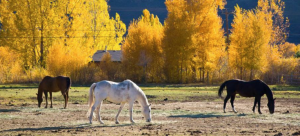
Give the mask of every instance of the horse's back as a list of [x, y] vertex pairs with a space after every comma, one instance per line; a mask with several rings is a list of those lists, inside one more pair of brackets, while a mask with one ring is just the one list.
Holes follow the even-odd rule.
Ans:
[[60, 90], [65, 91], [65, 90], [70, 88], [71, 84], [71, 79], [69, 77], [61, 76], [57, 76], [56, 78], [55, 76], [56, 83], [58, 88], [60, 88]]
[[71, 83], [71, 81], [69, 77], [60, 76], [54, 77], [49, 76], [45, 76], [39, 86], [39, 88], [47, 91], [53, 92], [64, 91], [70, 87]]
[[234, 88], [235, 92], [236, 93], [242, 96], [247, 97], [261, 96], [265, 93], [264, 90], [266, 84], [262, 81], [258, 79], [257, 80], [253, 80], [248, 82], [243, 80], [230, 80], [231, 84], [230, 84], [233, 90]]
[[44, 89], [50, 88], [53, 84], [55, 82], [53, 77], [47, 76], [45, 76], [42, 80], [39, 85], [39, 88]]
[[98, 82], [96, 87], [95, 89], [95, 93], [96, 93], [102, 97], [106, 97], [108, 101], [110, 101], [116, 103], [126, 102], [129, 98], [129, 91], [130, 91], [127, 84], [123, 82], [118, 83], [116, 82], [104, 80], [99, 82]]

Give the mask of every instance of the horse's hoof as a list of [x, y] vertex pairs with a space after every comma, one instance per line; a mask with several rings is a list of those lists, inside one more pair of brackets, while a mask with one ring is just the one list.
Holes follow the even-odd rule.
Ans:
[[130, 122], [133, 124], [135, 124], [135, 122], [133, 121]]
[[116, 120], [115, 124], [119, 124], [118, 120], [117, 122]]

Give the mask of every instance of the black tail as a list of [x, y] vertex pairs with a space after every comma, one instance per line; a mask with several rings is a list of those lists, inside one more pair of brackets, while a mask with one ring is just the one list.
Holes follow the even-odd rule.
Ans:
[[218, 90], [218, 95], [220, 98], [224, 98], [222, 96], [223, 90], [226, 85], [228, 81], [225, 81], [220, 87], [219, 92]]
[[71, 80], [68, 76], [66, 79], [67, 85], [67, 87], [64, 94], [65, 96], [66, 94], [69, 90], [71, 85]]

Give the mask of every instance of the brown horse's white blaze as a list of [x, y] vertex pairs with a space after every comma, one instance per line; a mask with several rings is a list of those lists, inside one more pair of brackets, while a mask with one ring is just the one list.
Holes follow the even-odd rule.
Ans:
[[48, 99], [48, 91], [50, 95], [50, 99], [51, 103], [50, 108], [52, 108], [52, 92], [57, 92], [61, 91], [62, 95], [63, 95], [65, 100], [65, 104], [64, 108], [67, 108], [68, 99], [69, 97], [68, 93], [71, 85], [71, 79], [68, 77], [61, 76], [55, 77], [45, 76], [47, 77], [44, 77], [40, 84], [39, 84], [37, 96], [38, 103], [38, 107], [40, 107], [43, 100], [43, 93], [44, 93], [46, 100], [46, 104], [45, 108], [47, 108], [48, 102], [47, 97]]
[[[104, 80], [97, 83], [93, 83], [90, 88], [89, 95], [89, 108], [87, 114], [89, 118], [90, 123], [92, 123], [92, 119], [94, 110], [97, 108], [96, 114], [99, 122], [102, 124], [104, 123], [101, 119], [100, 114], [101, 106], [104, 99], [106, 99], [114, 103], [120, 103], [120, 107], [117, 114], [115, 118], [116, 122], [114, 123], [118, 124], [119, 122], [118, 117], [125, 104], [125, 103], [129, 103], [130, 122], [134, 123], [133, 116], [132, 118], [133, 109], [133, 105], [135, 101], [138, 101], [141, 105], [142, 109], [142, 113], [148, 123], [149, 122], [151, 121], [151, 109], [150, 104], [149, 104], [145, 94], [144, 93], [135, 83], [130, 80], [126, 80], [120, 83], [109, 81]], [[95, 101], [94, 99], [95, 96]]]

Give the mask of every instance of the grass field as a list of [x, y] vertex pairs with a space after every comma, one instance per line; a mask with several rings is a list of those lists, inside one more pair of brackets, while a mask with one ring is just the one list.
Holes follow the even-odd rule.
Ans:
[[[63, 109], [64, 102], [63, 97], [60, 93], [53, 93], [54, 103], [53, 108], [38, 108], [36, 98], [37, 88], [37, 84], [12, 84], [8, 85], [0, 85], [0, 122], [6, 122], [0, 125], [0, 135], [62, 135], [114, 135], [295, 135], [300, 134], [300, 86], [276, 85], [269, 86], [277, 99], [276, 102], [275, 114], [269, 114], [266, 104], [268, 102], [265, 95], [262, 99], [262, 115], [251, 112], [254, 98], [248, 98], [237, 96], [235, 102], [235, 106], [238, 113], [232, 112], [228, 101], [227, 113], [222, 112], [223, 100], [218, 97], [217, 92], [220, 86], [186, 85], [141, 85], [142, 90], [145, 92], [150, 103], [152, 103], [152, 117], [153, 121], [149, 124], [144, 121], [139, 103], [134, 105], [134, 114], [135, 124], [130, 124], [129, 117], [128, 105], [124, 108], [120, 115], [120, 124], [114, 124], [116, 114], [118, 110], [119, 106], [115, 104], [105, 101], [102, 107], [101, 114], [102, 120], [106, 123], [103, 125], [94, 120], [93, 124], [89, 124], [85, 115], [88, 108], [87, 103], [89, 87], [79, 85], [71, 87], [69, 105], [67, 109]], [[226, 91], [224, 91], [222, 96], [226, 95]], [[44, 107], [45, 103], [44, 101], [41, 106]]]
[[[156, 85], [146, 86], [140, 86], [147, 96], [148, 100], [152, 103], [158, 103], [163, 101], [172, 102], [182, 102], [205, 101], [222, 101], [217, 95], [218, 90], [220, 86], [198, 86], [194, 85], [188, 86], [190, 85], [160, 85], [154, 86]], [[0, 85], [0, 104], [20, 105], [21, 104], [33, 104], [37, 103], [36, 96], [38, 84], [10, 84], [8, 85]], [[275, 98], [300, 98], [300, 86], [278, 85], [271, 85], [270, 87], [274, 94]], [[89, 87], [81, 87], [75, 86], [77, 87], [71, 87], [70, 93], [70, 97], [69, 102], [72, 103], [84, 104], [87, 103]], [[63, 103], [64, 99], [60, 92], [54, 93], [53, 94], [54, 103]], [[243, 97], [237, 96], [237, 99], [243, 99]], [[226, 95], [226, 91], [224, 91], [222, 96]]]

